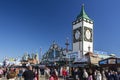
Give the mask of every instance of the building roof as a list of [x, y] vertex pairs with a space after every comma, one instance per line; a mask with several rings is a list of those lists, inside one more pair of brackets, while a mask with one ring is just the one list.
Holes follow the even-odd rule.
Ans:
[[81, 18], [85, 18], [91, 20], [85, 12], [84, 8], [84, 4], [83, 3], [80, 14], [77, 16], [77, 19]]
[[102, 61], [112, 59], [120, 59], [120, 57], [113, 56], [100, 60]]

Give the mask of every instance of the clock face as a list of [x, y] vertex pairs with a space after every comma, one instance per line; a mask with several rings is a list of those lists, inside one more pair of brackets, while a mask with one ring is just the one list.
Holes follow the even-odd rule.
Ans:
[[91, 33], [89, 29], [87, 29], [85, 33], [85, 35], [88, 40], [91, 39]]
[[80, 37], [80, 31], [78, 30], [76, 30], [75, 34], [75, 38], [77, 41]]

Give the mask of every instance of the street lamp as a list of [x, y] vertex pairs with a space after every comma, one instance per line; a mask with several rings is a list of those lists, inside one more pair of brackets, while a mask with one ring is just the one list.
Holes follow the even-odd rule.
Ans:
[[53, 43], [50, 49], [53, 50], [53, 63], [55, 63], [56, 53], [55, 51], [57, 48], [58, 47], [57, 44], [56, 45], [54, 40]]
[[57, 49], [57, 44], [56, 46], [55, 42], [53, 42], [53, 46], [54, 54], [54, 60], [56, 56], [55, 52], [56, 47]]

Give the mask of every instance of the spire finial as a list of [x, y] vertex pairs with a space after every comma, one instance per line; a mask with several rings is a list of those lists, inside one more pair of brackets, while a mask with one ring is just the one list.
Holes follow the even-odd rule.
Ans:
[[81, 11], [79, 15], [78, 14], [77, 19], [81, 18], [85, 18], [91, 20], [85, 12], [84, 8], [84, 4], [82, 4]]
[[82, 12], [84, 9], [84, 2], [82, 5]]
[[84, 7], [84, 3], [83, 2], [82, 7]]
[[84, 14], [85, 13], [84, 8], [84, 4], [82, 4], [81, 13]]

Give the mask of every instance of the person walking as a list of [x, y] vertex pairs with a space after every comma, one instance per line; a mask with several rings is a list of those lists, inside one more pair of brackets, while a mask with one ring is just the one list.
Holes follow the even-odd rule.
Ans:
[[88, 80], [93, 80], [92, 74], [89, 74]]
[[25, 72], [24, 71], [22, 75], [24, 79], [25, 80], [33, 80], [35, 76], [34, 72], [32, 70], [32, 66], [28, 66], [28, 68]]
[[106, 76], [104, 71], [102, 71], [102, 80], [107, 80]]
[[83, 80], [87, 80], [88, 78], [88, 74], [85, 68], [83, 71]]
[[100, 71], [97, 71], [96, 77], [97, 79], [95, 80], [102, 80], [102, 77]]
[[115, 72], [114, 75], [114, 80], [120, 80], [119, 77], [118, 72]]
[[79, 80], [78, 68], [76, 68], [74, 72], [75, 76], [74, 77], [75, 80]]
[[11, 68], [7, 74], [7, 80], [15, 80], [16, 78], [16, 73], [14, 68]]
[[0, 69], [0, 80], [2, 79], [3, 71], [1, 66]]
[[54, 69], [56, 76], [58, 76], [58, 72], [57, 69]]
[[47, 66], [44, 73], [45, 75], [45, 80], [49, 80], [50, 74], [50, 70]]
[[18, 78], [20, 80], [22, 80], [23, 69], [21, 68], [19, 69]]
[[94, 80], [93, 77], [91, 68], [88, 73], [89, 77], [88, 75], [88, 80]]
[[62, 75], [64, 79], [65, 80], [66, 80], [67, 74], [66, 68], [65, 66], [62, 70]]
[[48, 79], [51, 80], [58, 80], [58, 76], [57, 76], [55, 71], [54, 70], [51, 74], [50, 78]]

